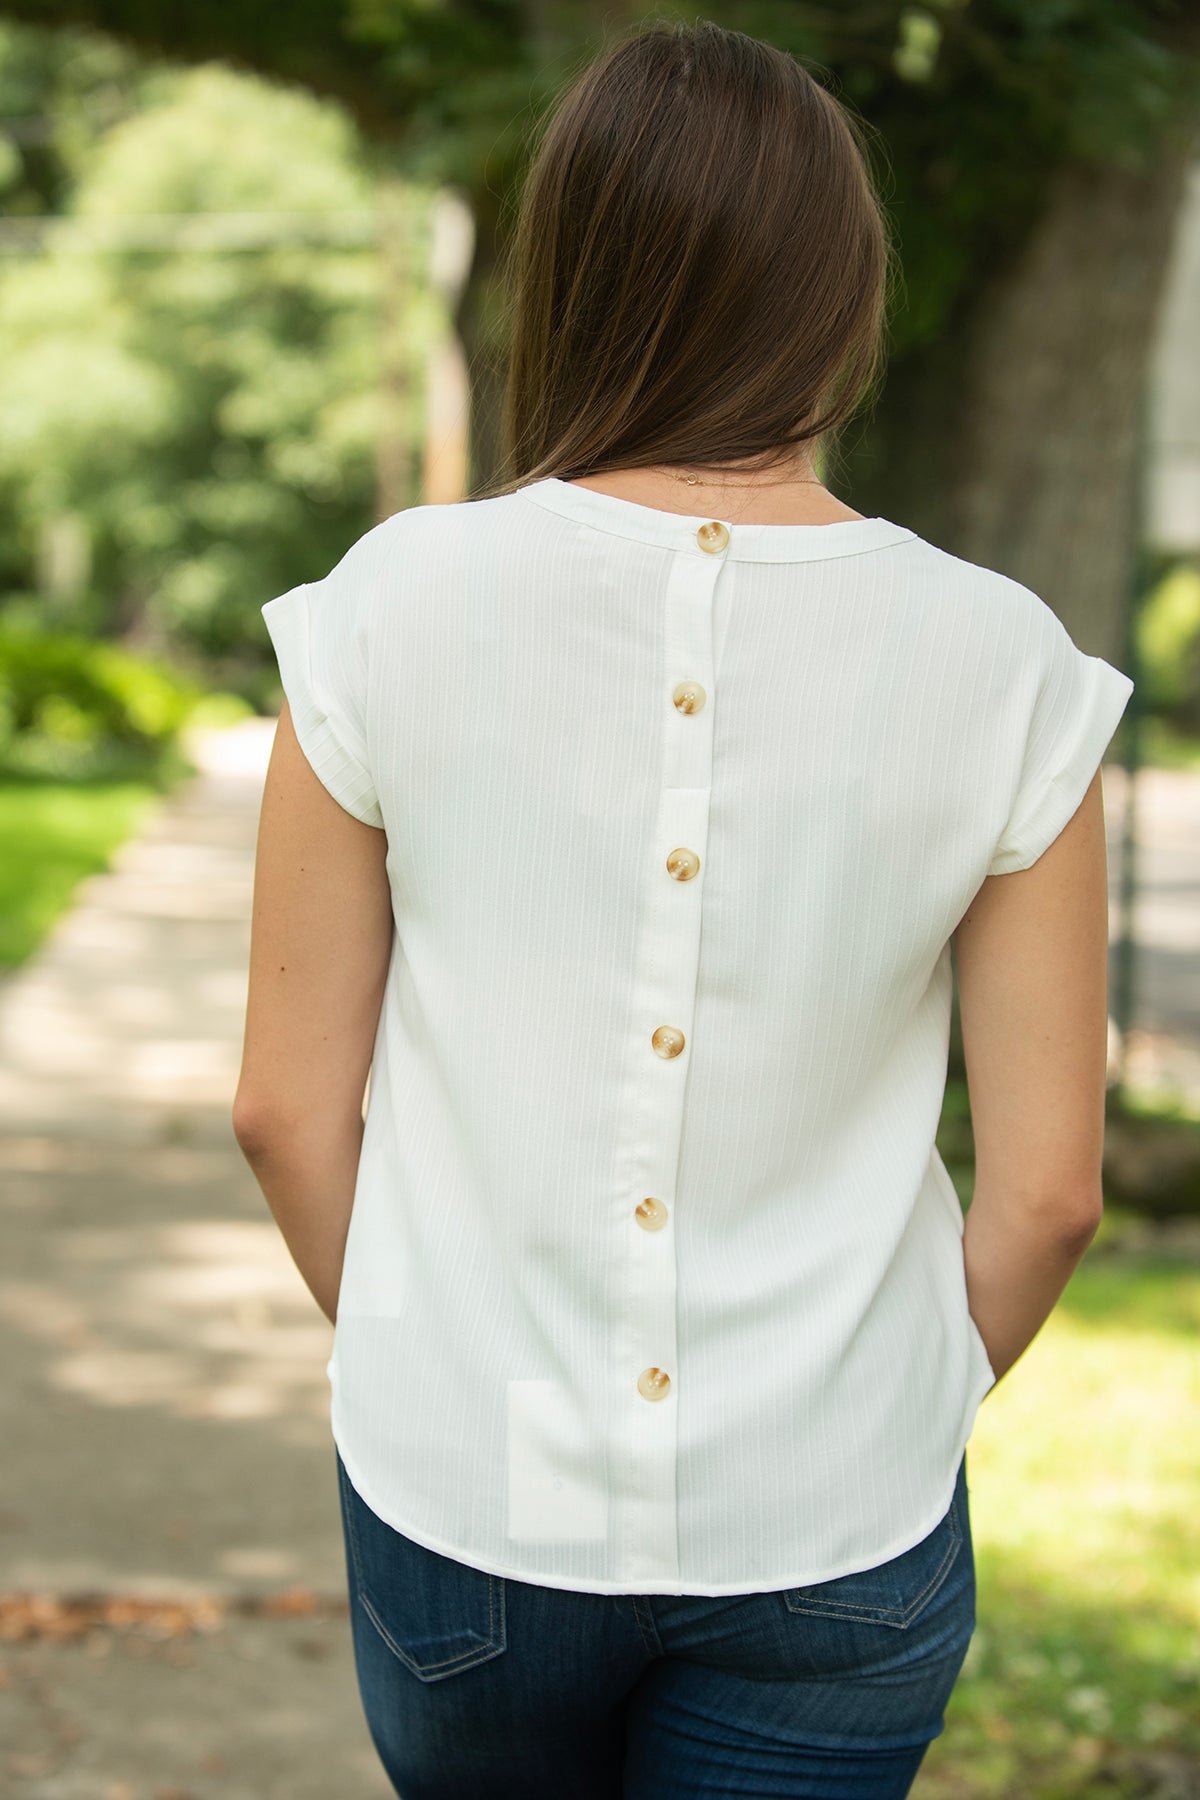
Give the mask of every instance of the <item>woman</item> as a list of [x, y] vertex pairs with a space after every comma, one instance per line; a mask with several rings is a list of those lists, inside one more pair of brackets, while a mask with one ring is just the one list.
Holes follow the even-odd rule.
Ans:
[[[234, 1126], [300, 1270], [336, 1330], [329, 1372], [358, 1681], [377, 1752], [403, 1800], [779, 1795], [889, 1800], [907, 1794], [958, 1675], [976, 1620], [964, 1449], [980, 1402], [1041, 1328], [1100, 1218], [1106, 1027], [1107, 882], [1099, 765], [1133, 683], [1077, 646], [1038, 595], [833, 496], [816, 461], [878, 374], [890, 251], [855, 120], [789, 56], [703, 21], [654, 25], [618, 41], [574, 81], [532, 161], [513, 244], [508, 479], [469, 502], [407, 509], [366, 532], [331, 573], [263, 606], [287, 693], [263, 795], [245, 1053]], [[952, 995], [954, 947], [978, 1161], [967, 1222], [937, 1148]]]

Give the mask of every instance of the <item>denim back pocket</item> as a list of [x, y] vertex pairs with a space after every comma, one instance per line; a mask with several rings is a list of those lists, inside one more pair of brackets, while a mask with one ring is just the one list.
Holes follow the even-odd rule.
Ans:
[[922, 1614], [951, 1572], [965, 1540], [959, 1500], [966, 1486], [962, 1467], [948, 1510], [928, 1535], [911, 1548], [878, 1566], [824, 1581], [781, 1591], [788, 1611], [906, 1629]]
[[338, 1469], [344, 1528], [356, 1590], [351, 1601], [361, 1607], [383, 1642], [414, 1675], [426, 1682], [441, 1680], [497, 1656], [506, 1648], [505, 1579], [460, 1562], [416, 1542], [382, 1521], [354, 1489], [339, 1456]]

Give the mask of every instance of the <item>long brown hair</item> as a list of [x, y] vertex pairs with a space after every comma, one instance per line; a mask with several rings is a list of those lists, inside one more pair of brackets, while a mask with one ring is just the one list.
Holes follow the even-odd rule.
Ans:
[[502, 266], [509, 354], [502, 423], [502, 473], [474, 496], [481, 499], [551, 475], [563, 478], [666, 463], [779, 465], [807, 442], [817, 454], [874, 390], [883, 368], [887, 310], [895, 265], [889, 231], [867, 158], [871, 129], [785, 51], [717, 23], [655, 20], [623, 35], [584, 68], [556, 101], [530, 162]]

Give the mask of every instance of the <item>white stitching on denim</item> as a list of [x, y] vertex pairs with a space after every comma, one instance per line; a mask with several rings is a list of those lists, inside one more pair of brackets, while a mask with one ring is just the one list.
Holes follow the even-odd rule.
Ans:
[[906, 1624], [913, 1619], [940, 1583], [961, 1546], [963, 1539], [955, 1497], [951, 1502], [946, 1518], [951, 1527], [951, 1541], [941, 1562], [924, 1588], [906, 1607], [866, 1606], [848, 1601], [810, 1597], [793, 1602], [792, 1596], [802, 1592], [800, 1588], [785, 1590], [785, 1604], [791, 1613], [810, 1613], [815, 1616], [837, 1616], [859, 1622], [890, 1622], [889, 1614]]
[[[465, 1653], [436, 1662], [421, 1664], [393, 1638], [371, 1602], [364, 1577], [361, 1550], [354, 1514], [353, 1495], [346, 1500], [352, 1554], [359, 1591], [358, 1598], [376, 1630], [391, 1651], [408, 1667], [418, 1673], [456, 1666], [469, 1667], [506, 1646], [497, 1643], [495, 1620], [496, 1577], [487, 1574], [489, 1605], [489, 1634], [487, 1643]], [[344, 1469], [339, 1469], [339, 1476], [344, 1486], [349, 1485]]]
[[[504, 1646], [496, 1643], [493, 1625], [491, 1637], [487, 1643], [467, 1652], [436, 1662], [421, 1663], [394, 1639], [375, 1610], [365, 1590], [360, 1590], [360, 1601], [380, 1636], [397, 1657], [416, 1673], [422, 1674], [441, 1669], [469, 1667], [499, 1652]], [[494, 1613], [494, 1607], [489, 1606], [490, 1620]], [[489, 1577], [489, 1585], [493, 1578]]]

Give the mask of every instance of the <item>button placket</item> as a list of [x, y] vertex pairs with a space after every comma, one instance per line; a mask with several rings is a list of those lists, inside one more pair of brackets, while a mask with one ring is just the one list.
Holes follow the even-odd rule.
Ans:
[[641, 925], [628, 1061], [621, 1116], [627, 1134], [618, 1167], [629, 1179], [620, 1196], [620, 1227], [625, 1237], [620, 1316], [614, 1344], [618, 1431], [614, 1517], [620, 1578], [635, 1582], [678, 1567], [675, 1479], [677, 1423], [675, 1188], [695, 1003], [712, 766], [713, 600], [724, 557], [697, 537], [698, 553], [680, 549], [669, 572], [664, 599], [661, 786], [654, 835], [646, 857], [646, 902]]

